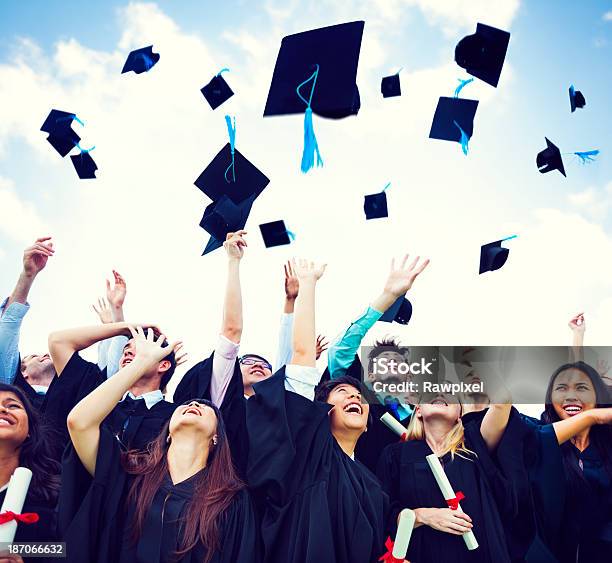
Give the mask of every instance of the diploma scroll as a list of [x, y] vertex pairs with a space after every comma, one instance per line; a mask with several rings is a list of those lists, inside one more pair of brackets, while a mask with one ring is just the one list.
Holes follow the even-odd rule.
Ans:
[[400, 560], [405, 560], [413, 528], [414, 528], [415, 520], [416, 516], [413, 510], [409, 509], [403, 509], [400, 514], [398, 527], [392, 552], [393, 557]]
[[[463, 512], [450, 483], [438, 458], [435, 454], [432, 454], [425, 457], [427, 461], [438, 485], [446, 501], [449, 502], [449, 506], [456, 506], [458, 511]], [[462, 535], [468, 550], [473, 550], [478, 548], [478, 543], [473, 532], [469, 531]]]
[[[21, 514], [32, 476], [31, 470], [24, 467], [17, 467], [10, 479], [3, 504], [0, 510], [0, 514], [11, 512], [17, 514]], [[17, 529], [18, 522], [14, 519], [0, 525], [0, 543], [9, 543], [13, 542]]]
[[380, 418], [381, 422], [387, 426], [390, 430], [398, 435], [404, 441], [407, 429], [397, 420], [389, 413], [385, 413]]

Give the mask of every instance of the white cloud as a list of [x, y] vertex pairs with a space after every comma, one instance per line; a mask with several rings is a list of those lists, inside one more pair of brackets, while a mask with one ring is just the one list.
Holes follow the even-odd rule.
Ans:
[[569, 194], [567, 197], [570, 204], [578, 211], [582, 213], [587, 217], [595, 222], [600, 223], [606, 219], [608, 215], [610, 207], [610, 196], [612, 196], [612, 181], [601, 189], [598, 189], [594, 187], [590, 187], [580, 192]]
[[612, 11], [607, 11], [609, 12], [605, 12], [602, 16], [602, 19], [605, 21], [612, 21]]
[[32, 202], [25, 201], [20, 198], [15, 189], [13, 182], [6, 178], [0, 177], [0, 208], [2, 215], [2, 219], [0, 222], [0, 233], [10, 239], [20, 244], [29, 242], [44, 234], [47, 230], [45, 224], [39, 216], [35, 206]]

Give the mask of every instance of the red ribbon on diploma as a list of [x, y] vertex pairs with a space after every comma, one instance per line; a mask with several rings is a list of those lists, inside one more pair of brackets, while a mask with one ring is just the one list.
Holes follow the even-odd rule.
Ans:
[[457, 510], [458, 508], [459, 502], [465, 498], [464, 494], [460, 491], [458, 491], [455, 497], [451, 499], [447, 499], [446, 501], [448, 506], [451, 510]]
[[378, 561], [383, 561], [386, 563], [404, 563], [404, 559], [398, 559], [393, 556], [392, 552], [394, 545], [394, 543], [389, 536], [385, 543], [385, 547], [387, 548], [387, 552], [380, 557]]
[[405, 431], [400, 437], [400, 441], [405, 442], [407, 439], [407, 434]]
[[38, 522], [40, 516], [36, 513], [29, 513], [17, 514], [11, 511], [8, 511], [0, 514], [0, 525], [14, 520], [21, 523], [26, 524], [32, 524]]

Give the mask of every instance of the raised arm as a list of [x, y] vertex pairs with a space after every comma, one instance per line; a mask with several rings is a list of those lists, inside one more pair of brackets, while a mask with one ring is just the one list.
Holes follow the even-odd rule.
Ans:
[[120, 335], [125, 335], [129, 334], [129, 329], [127, 323], [123, 322], [111, 323], [97, 326], [81, 327], [52, 332], [49, 336], [48, 342], [49, 352], [53, 361], [57, 373], [59, 376], [74, 353], [87, 348], [100, 341]]
[[560, 445], [569, 440], [581, 432], [589, 428], [595, 424], [612, 424], [612, 407], [607, 408], [598, 408], [590, 409], [567, 419], [555, 422], [553, 424], [557, 440]]
[[346, 331], [337, 338], [331, 346], [328, 352], [328, 367], [331, 378], [339, 377], [344, 374], [347, 369], [351, 365], [364, 337], [385, 312], [399, 297], [404, 295], [412, 286], [418, 275], [430, 264], [428, 258], [419, 263], [421, 257], [416, 257], [409, 266], [407, 266], [409, 255], [405, 255], [400, 267], [395, 268], [395, 258], [391, 263], [391, 268], [382, 291], [371, 303], [366, 312], [349, 326]]
[[295, 301], [299, 293], [299, 281], [291, 266], [291, 261], [284, 265], [284, 286], [285, 296], [280, 326], [276, 365], [273, 369], [278, 370], [290, 362], [292, 355], [292, 344], [293, 322]]
[[234, 233], [229, 233], [224, 243], [224, 247], [228, 256], [228, 270], [227, 281], [224, 300], [223, 317], [221, 334], [229, 340], [239, 344], [243, 328], [243, 321], [242, 298], [240, 276], [240, 263], [244, 253], [244, 249], [247, 245], [244, 237], [248, 232], [241, 230]]
[[94, 475], [99, 442], [100, 425], [117, 404], [128, 389], [133, 386], [135, 382], [161, 362], [168, 354], [170, 350], [174, 351], [178, 343], [162, 348], [165, 336], [161, 335], [156, 341], [152, 330], [148, 330], [146, 335], [141, 327], [135, 329], [128, 327], [135, 343], [135, 358], [113, 377], [108, 379], [79, 402], [72, 410], [68, 416], [67, 422], [70, 436], [76, 452], [83, 465], [90, 474]]
[[584, 317], [584, 313], [579, 313], [570, 319], [568, 325], [572, 333], [572, 342], [571, 347], [570, 362], [574, 362], [583, 360], [583, 355], [584, 335], [586, 327]]

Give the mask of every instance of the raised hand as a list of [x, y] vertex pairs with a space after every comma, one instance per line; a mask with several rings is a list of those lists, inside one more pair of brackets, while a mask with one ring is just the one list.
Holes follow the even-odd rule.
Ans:
[[299, 280], [295, 274], [292, 268], [290, 260], [284, 265], [285, 281], [285, 294], [287, 300], [294, 300], [297, 298], [299, 290]]
[[177, 366], [181, 365], [187, 361], [188, 352], [183, 351], [183, 343], [179, 342], [175, 348], [174, 350], [175, 356], [176, 366]]
[[35, 243], [24, 251], [23, 260], [23, 270], [25, 274], [31, 277], [35, 277], [46, 265], [49, 257], [53, 256], [54, 253], [53, 244], [50, 237], [42, 237], [37, 239]]
[[326, 264], [319, 265], [314, 263], [314, 262], [303, 259], [297, 259], [293, 258], [291, 262], [293, 271], [300, 282], [309, 281], [318, 281], [322, 276], [326, 268]]
[[586, 328], [585, 324], [584, 313], [579, 313], [570, 319], [568, 325], [571, 330], [576, 333], [584, 333]]
[[248, 247], [244, 236], [248, 233], [244, 229], [234, 232], [227, 233], [226, 240], [223, 245], [229, 258], [240, 260], [244, 254], [244, 248]]
[[156, 338], [153, 329], [144, 329], [140, 326], [135, 328], [130, 325], [129, 330], [134, 341], [135, 349], [135, 360], [140, 361], [152, 366], [156, 365], [172, 352], [176, 350], [181, 343], [177, 341], [166, 347], [161, 347], [166, 340], [165, 335], [161, 334]]
[[605, 359], [599, 359], [596, 365], [596, 369], [599, 374], [602, 378], [606, 376], [610, 368], [610, 366], [607, 360]]
[[95, 303], [92, 306], [92, 308], [96, 313], [99, 317], [102, 324], [107, 324], [113, 322], [112, 315], [110, 307], [108, 303], [104, 298], [100, 297], [98, 300], [97, 307]]
[[406, 253], [399, 268], [395, 268], [395, 259], [392, 259], [390, 272], [385, 285], [385, 291], [397, 297], [405, 294], [412, 286], [417, 276], [426, 268], [429, 263], [429, 258], [419, 263], [420, 257], [418, 256], [407, 266], [409, 255]]
[[322, 335], [318, 335], [316, 341], [316, 359], [318, 360], [323, 352], [328, 349], [329, 345], [329, 342], [325, 342], [325, 337]]
[[107, 278], [106, 283], [106, 288], [107, 300], [114, 309], [121, 309], [125, 300], [127, 290], [125, 281], [117, 271], [113, 270], [114, 282], [114, 287], [111, 287], [111, 283]]

